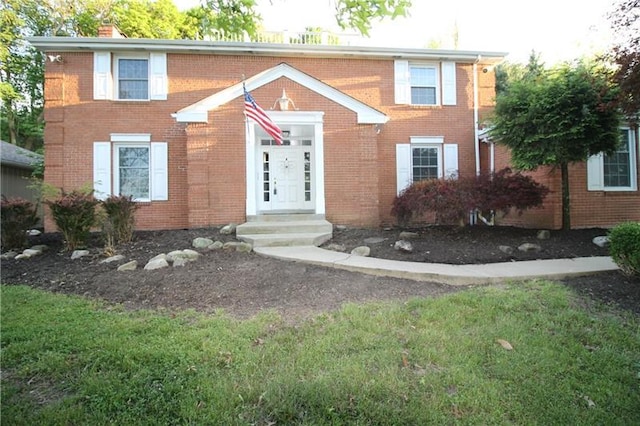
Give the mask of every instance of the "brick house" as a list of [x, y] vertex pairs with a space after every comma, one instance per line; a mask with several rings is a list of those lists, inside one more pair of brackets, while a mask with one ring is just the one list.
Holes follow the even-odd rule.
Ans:
[[[327, 45], [132, 39], [123, 38], [114, 27], [104, 26], [98, 38], [35, 37], [29, 41], [48, 56], [45, 74], [45, 180], [68, 191], [93, 182], [97, 195], [132, 193], [141, 204], [136, 217], [138, 230], [196, 228], [246, 220], [276, 213], [311, 213], [337, 224], [375, 226], [396, 222], [390, 213], [393, 197], [412, 180], [449, 175], [471, 175], [503, 164], [502, 151], [480, 141], [478, 124], [491, 110], [495, 96], [493, 66], [503, 60], [506, 53], [417, 49], [399, 49]], [[583, 220], [573, 220], [576, 226], [610, 225], [624, 216], [638, 219], [637, 165], [634, 153], [629, 165], [634, 169], [632, 188], [612, 198], [625, 204], [624, 213], [595, 218], [587, 213]], [[283, 131], [284, 145], [277, 145], [260, 126], [244, 117], [243, 85]], [[519, 218], [522, 225], [558, 227], [559, 205], [552, 199], [547, 209]], [[610, 198], [610, 193], [594, 187], [596, 199]], [[46, 229], [55, 229], [49, 218]], [[288, 100], [288, 108], [277, 100]]]

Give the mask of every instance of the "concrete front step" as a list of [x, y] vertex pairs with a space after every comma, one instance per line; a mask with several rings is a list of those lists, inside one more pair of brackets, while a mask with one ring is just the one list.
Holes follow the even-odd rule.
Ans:
[[237, 238], [245, 242], [249, 243], [254, 247], [272, 247], [295, 246], [319, 246], [333, 237], [330, 231], [329, 233], [294, 233], [272, 234], [248, 234], [240, 235], [236, 234]]
[[327, 220], [294, 220], [292, 221], [261, 221], [247, 222], [236, 227], [236, 235], [257, 234], [274, 234], [297, 233], [331, 233], [333, 227]]
[[332, 238], [333, 225], [325, 220], [324, 215], [310, 214], [280, 214], [276, 215], [265, 215], [248, 217], [247, 222], [236, 227], [236, 238], [249, 243], [256, 247], [294, 246], [313, 245], [318, 246]]

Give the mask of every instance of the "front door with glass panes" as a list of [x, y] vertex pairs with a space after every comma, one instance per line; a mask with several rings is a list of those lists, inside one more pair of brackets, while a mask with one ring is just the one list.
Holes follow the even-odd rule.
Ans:
[[258, 171], [260, 169], [258, 187], [258, 204], [260, 212], [312, 211], [315, 207], [313, 202], [314, 198], [313, 193], [314, 189], [313, 180], [313, 153], [311, 137], [299, 137], [290, 136], [285, 131], [285, 138], [282, 145], [277, 145], [273, 139], [259, 138]]

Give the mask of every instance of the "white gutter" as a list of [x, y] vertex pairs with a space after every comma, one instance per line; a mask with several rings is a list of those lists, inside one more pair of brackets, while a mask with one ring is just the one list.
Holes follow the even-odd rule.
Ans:
[[479, 95], [478, 82], [477, 65], [481, 58], [481, 55], [478, 55], [476, 60], [473, 64], [473, 111], [474, 133], [475, 164], [476, 171], [476, 175], [480, 175], [480, 154], [479, 143], [480, 145], [479, 136]]
[[487, 62], [500, 62], [508, 54], [504, 52], [490, 52], [428, 49], [369, 47], [363, 46], [301, 45], [242, 42], [216, 42], [196, 40], [127, 39], [115, 38], [75, 37], [27, 37], [28, 42], [41, 51], [69, 52], [74, 51], [157, 51], [181, 53], [220, 54], [236, 55], [236, 54], [295, 57], [303, 56], [314, 57], [327, 57], [413, 59], [465, 62], [470, 63], [480, 56]]

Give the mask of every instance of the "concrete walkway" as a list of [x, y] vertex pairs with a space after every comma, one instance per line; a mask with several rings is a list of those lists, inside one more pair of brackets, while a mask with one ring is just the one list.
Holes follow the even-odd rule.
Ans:
[[564, 259], [525, 261], [474, 265], [455, 265], [428, 263], [406, 262], [358, 256], [347, 253], [332, 251], [313, 246], [297, 246], [293, 247], [257, 247], [253, 250], [259, 254], [284, 260], [297, 261], [375, 275], [410, 279], [421, 281], [437, 282], [452, 285], [484, 284], [537, 278], [558, 279], [574, 276], [586, 275], [597, 272], [618, 270], [617, 265], [608, 256]]

